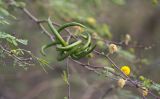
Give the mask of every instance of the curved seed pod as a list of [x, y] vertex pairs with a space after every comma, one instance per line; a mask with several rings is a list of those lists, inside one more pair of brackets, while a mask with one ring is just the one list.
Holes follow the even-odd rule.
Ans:
[[55, 36], [60, 42], [63, 46], [67, 46], [67, 44], [64, 40], [56, 29], [53, 25], [51, 20], [52, 19], [48, 18], [48, 25], [52, 32]]
[[92, 46], [94, 47], [91, 47], [86, 51], [82, 54], [80, 54], [77, 56], [81, 58], [87, 55], [93, 51], [95, 49], [96, 45]]
[[72, 59], [77, 60], [80, 58], [74, 54], [72, 54], [70, 55]]
[[87, 42], [85, 43], [86, 44], [81, 47], [79, 47], [81, 48], [76, 51], [77, 53], [78, 54], [82, 52], [88, 48], [91, 44], [91, 37], [89, 33], [87, 33], [87, 36], [85, 35], [82, 36], [86, 39], [87, 39]]
[[[87, 51], [84, 51], [79, 54], [72, 55], [74, 59], [78, 59], [77, 60], [87, 55], [93, 51], [96, 46], [95, 44], [92, 48], [91, 46]], [[75, 58], [75, 56], [76, 56], [76, 57]]]
[[70, 55], [74, 53], [75, 53], [75, 51], [80, 47], [77, 46], [75, 47], [66, 53], [63, 54], [58, 56], [57, 59], [59, 61], [61, 61], [68, 57]]
[[78, 45], [82, 43], [82, 41], [80, 40], [77, 41], [67, 46], [63, 47], [59, 45], [57, 46], [57, 50], [66, 51], [67, 51]]
[[56, 42], [52, 42], [46, 45], [44, 45], [41, 47], [41, 51], [40, 51], [42, 55], [44, 55], [45, 57], [46, 54], [44, 50], [57, 44], [59, 44], [59, 43], [55, 41]]
[[75, 22], [69, 22], [71, 23], [67, 23], [61, 26], [58, 30], [59, 33], [64, 29], [68, 27], [75, 26], [79, 26], [85, 28], [87, 27], [79, 23]]
[[89, 48], [91, 44], [91, 37], [88, 32], [86, 37], [86, 35], [81, 35], [85, 38], [87, 38], [87, 43], [78, 50], [75, 52], [77, 53], [70, 56], [74, 59], [81, 59], [77, 56], [83, 54], [84, 54], [85, 50], [87, 50], [87, 48]]
[[[85, 39], [87, 39], [87, 36], [81, 33], [80, 36], [81, 36]], [[88, 32], [84, 32], [82, 33], [86, 33]]]
[[87, 32], [87, 41], [85, 45], [83, 46], [81, 50], [85, 50], [88, 46], [89, 48], [89, 46], [91, 43], [91, 37]]

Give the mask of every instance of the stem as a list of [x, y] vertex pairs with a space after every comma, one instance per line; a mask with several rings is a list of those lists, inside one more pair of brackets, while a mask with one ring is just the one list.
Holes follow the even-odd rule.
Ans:
[[70, 76], [69, 63], [69, 59], [67, 57], [67, 72], [68, 76], [67, 74], [68, 78], [68, 99], [71, 99], [71, 93], [70, 80]]

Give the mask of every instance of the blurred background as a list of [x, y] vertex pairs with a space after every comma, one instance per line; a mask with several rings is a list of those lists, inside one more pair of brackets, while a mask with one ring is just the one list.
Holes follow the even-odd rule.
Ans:
[[[18, 1], [22, 1], [26, 3], [26, 8], [35, 16], [39, 19], [46, 19], [50, 16], [54, 22], [61, 24], [66, 22], [75, 21], [80, 22], [91, 28], [95, 30], [96, 36], [101, 38], [101, 39], [114, 41], [115, 42], [122, 42], [126, 34], [128, 34], [131, 36], [131, 40], [129, 44], [132, 47], [120, 47], [119, 51], [111, 56], [112, 58], [118, 66], [127, 65], [131, 67], [133, 78], [138, 79], [142, 75], [147, 78], [152, 80], [157, 83], [160, 83], [160, 52], [159, 54], [160, 46], [160, 7], [158, 4], [154, 4], [151, 0], [16, 0]], [[38, 64], [34, 66], [28, 66], [27, 70], [18, 66], [13, 66], [12, 60], [10, 59], [1, 60], [0, 81], [0, 99], [64, 99], [65, 96], [67, 96], [67, 86], [62, 77], [63, 70], [66, 70], [66, 60], [60, 62], [56, 60], [57, 55], [56, 51], [54, 47], [47, 50], [47, 56], [45, 57], [40, 54], [40, 50], [41, 46], [45, 44], [50, 42], [50, 39], [42, 33], [42, 30], [25, 14], [19, 9], [8, 8], [9, 12], [17, 18], [15, 19], [9, 19], [11, 25], [5, 26], [1, 26], [1, 30], [8, 32], [12, 34], [14, 33], [16, 37], [22, 38], [28, 40], [28, 46], [19, 46], [31, 51], [35, 56], [43, 58], [47, 60], [49, 64], [54, 69], [45, 68], [47, 72], [44, 71], [42, 67]], [[71, 83], [71, 98], [74, 99], [141, 99], [141, 95], [137, 91], [136, 89], [126, 86], [122, 89], [115, 88], [116, 81], [109, 78], [99, 76], [96, 74], [82, 67], [75, 63], [70, 61], [69, 64], [71, 76], [70, 75]], [[92, 59], [81, 59], [82, 62], [89, 62], [97, 66], [110, 66], [107, 60], [102, 57], [96, 56]], [[107, 46], [106, 42], [97, 41], [94, 42], [98, 44], [98, 51], [107, 51]], [[148, 99], [155, 99], [152, 97], [148, 96]], [[158, 91], [152, 91], [159, 95]]]

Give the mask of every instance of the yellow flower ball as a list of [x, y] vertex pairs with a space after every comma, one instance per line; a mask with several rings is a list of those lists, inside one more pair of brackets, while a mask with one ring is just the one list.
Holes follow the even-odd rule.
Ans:
[[92, 17], [88, 17], [87, 20], [88, 23], [92, 25], [95, 25], [96, 24], [96, 20]]
[[123, 66], [122, 65], [121, 70], [124, 74], [128, 76], [129, 74], [130, 76], [130, 67], [128, 66]]

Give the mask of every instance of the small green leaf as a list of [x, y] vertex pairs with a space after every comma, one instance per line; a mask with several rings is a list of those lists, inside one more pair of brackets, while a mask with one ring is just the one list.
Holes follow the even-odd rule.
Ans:
[[112, 2], [118, 5], [125, 5], [126, 1], [124, 0], [112, 0]]
[[160, 84], [155, 83], [151, 85], [150, 88], [159, 92], [160, 92]]
[[28, 41], [26, 40], [18, 39], [15, 37], [9, 34], [4, 32], [0, 32], [0, 39], [4, 39], [10, 43], [12, 43], [14, 46], [18, 46], [18, 43], [16, 42], [18, 42], [24, 45], [28, 45], [27, 44]]
[[2, 24], [5, 25], [3, 24], [9, 25], [9, 23], [4, 17], [0, 16], [0, 24]]
[[9, 16], [10, 15], [8, 11], [3, 8], [0, 7], [0, 15], [7, 16]]
[[68, 77], [66, 71], [63, 71], [63, 73], [62, 77], [64, 81], [67, 85], [69, 84]]
[[54, 69], [48, 65], [50, 64], [45, 60], [41, 58], [38, 58], [36, 57], [37, 60], [44, 71], [47, 72], [45, 68], [46, 67], [51, 68], [49, 69]]
[[19, 39], [15, 39], [18, 40], [16, 41], [24, 45], [27, 45], [28, 44], [28, 40]]

